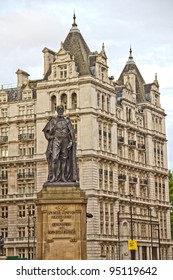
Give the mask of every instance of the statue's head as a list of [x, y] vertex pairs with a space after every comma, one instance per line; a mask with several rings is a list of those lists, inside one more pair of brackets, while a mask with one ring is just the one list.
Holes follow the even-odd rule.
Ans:
[[56, 110], [59, 116], [63, 116], [64, 110], [64, 109], [63, 105], [60, 105], [56, 107]]

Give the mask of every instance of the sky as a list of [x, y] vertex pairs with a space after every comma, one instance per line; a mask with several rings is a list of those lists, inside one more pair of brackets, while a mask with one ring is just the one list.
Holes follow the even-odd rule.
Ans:
[[76, 0], [72, 1], [68, 0], [0, 0], [0, 86], [8, 87], [15, 86], [17, 81], [15, 72], [20, 68], [30, 74], [30, 79], [39, 79], [43, 78], [43, 55], [42, 50], [46, 47], [55, 51], [60, 50], [60, 43], [64, 41], [71, 27], [73, 20], [73, 14], [75, 10], [77, 24], [80, 31], [91, 51], [101, 51], [103, 41], [108, 59], [109, 76], [113, 76], [117, 80], [128, 59], [130, 46], [132, 47], [133, 55], [135, 61], [146, 83], [150, 83], [154, 81], [156, 72], [160, 86], [161, 98], [161, 105], [167, 115], [166, 120], [166, 128], [168, 144], [168, 168], [173, 170], [173, 70], [173, 0], [147, 0], [143, 1], [137, 0]]

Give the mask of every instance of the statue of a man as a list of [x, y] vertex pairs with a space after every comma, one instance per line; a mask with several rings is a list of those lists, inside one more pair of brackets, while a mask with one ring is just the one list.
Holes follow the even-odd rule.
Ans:
[[0, 255], [3, 255], [4, 241], [3, 236], [0, 236]]
[[52, 117], [46, 125], [43, 130], [45, 137], [48, 141], [48, 144], [46, 154], [47, 159], [48, 163], [48, 182], [75, 182], [78, 178], [77, 174], [76, 153], [75, 133], [71, 122], [69, 119], [64, 117], [64, 109], [62, 105], [58, 105], [56, 109], [58, 116], [56, 117]]

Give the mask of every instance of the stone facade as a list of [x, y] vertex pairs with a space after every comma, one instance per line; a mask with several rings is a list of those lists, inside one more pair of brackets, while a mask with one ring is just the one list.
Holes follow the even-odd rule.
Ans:
[[135, 259], [151, 259], [151, 246], [153, 250], [152, 259], [171, 259], [171, 244], [167, 154], [167, 142], [165, 128], [165, 113], [160, 104], [160, 97], [159, 86], [156, 75], [152, 83], [146, 84], [133, 59], [131, 49], [128, 60], [118, 80], [108, 76], [107, 56], [103, 45], [100, 52], [91, 52], [80, 32], [74, 18], [74, 22], [65, 40], [61, 45], [59, 51], [55, 52], [47, 48], [43, 48], [44, 60], [44, 78], [39, 80], [29, 80], [29, 74], [19, 68], [16, 73], [18, 83], [16, 88], [0, 89], [0, 231], [4, 237], [6, 254], [34, 258], [36, 253], [35, 210], [35, 200], [47, 177], [47, 164], [45, 154], [47, 143], [42, 131], [49, 118], [56, 114], [55, 105], [63, 104], [65, 108], [65, 114], [71, 119], [76, 131], [77, 152], [80, 186], [86, 193], [88, 201], [87, 206], [87, 212], [92, 213], [93, 218], [87, 220], [87, 259], [131, 259], [127, 246], [127, 241], [132, 238], [138, 241], [138, 248]]

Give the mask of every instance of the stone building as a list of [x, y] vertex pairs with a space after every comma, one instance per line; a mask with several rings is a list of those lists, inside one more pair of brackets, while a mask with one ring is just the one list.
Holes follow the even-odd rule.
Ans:
[[[35, 258], [36, 234], [35, 229], [36, 217], [35, 200], [38, 192], [47, 178], [47, 164], [45, 154], [47, 143], [42, 131], [50, 116], [55, 115], [55, 106], [61, 104], [65, 106], [65, 113], [72, 121], [76, 132], [77, 152], [80, 186], [85, 190], [88, 200], [87, 212], [92, 214], [93, 218], [87, 220], [88, 259], [171, 259], [171, 242], [167, 161], [167, 141], [165, 131], [165, 111], [161, 108], [160, 99], [159, 84], [156, 76], [151, 84], [146, 84], [132, 57], [132, 50], [119, 78], [115, 81], [113, 77], [108, 75], [107, 58], [103, 44], [101, 51], [92, 52], [84, 40], [76, 23], [75, 16], [72, 26], [58, 52], [43, 48], [44, 60], [44, 78], [37, 80], [29, 80], [29, 74], [18, 68], [17, 73], [17, 86], [13, 88], [5, 88], [0, 90], [0, 232], [4, 238], [6, 255]], [[138, 249], [130, 254], [126, 242], [131, 239], [138, 240]]]

